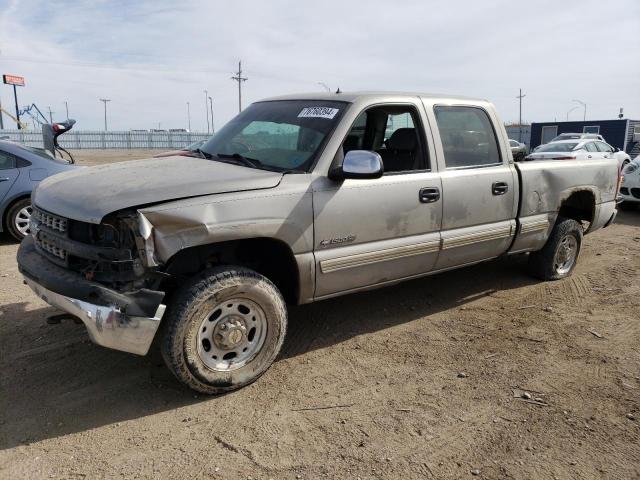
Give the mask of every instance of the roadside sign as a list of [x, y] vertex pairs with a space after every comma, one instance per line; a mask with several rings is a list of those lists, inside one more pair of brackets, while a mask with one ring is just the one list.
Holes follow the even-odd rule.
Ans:
[[25, 85], [25, 81], [24, 77], [8, 74], [4, 74], [3, 77], [3, 83], [5, 84], [17, 86], [23, 86]]

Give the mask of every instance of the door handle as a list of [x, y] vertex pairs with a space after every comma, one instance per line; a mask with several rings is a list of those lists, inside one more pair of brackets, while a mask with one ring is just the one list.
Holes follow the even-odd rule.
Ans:
[[588, 155], [587, 158], [592, 158], [592, 155]]
[[7, 177], [0, 177], [0, 182], [9, 181], [9, 178]]
[[424, 188], [420, 189], [419, 194], [419, 201], [422, 203], [432, 203], [438, 201], [440, 198], [440, 192], [439, 188], [435, 187]]
[[492, 184], [492, 191], [493, 195], [503, 195], [507, 193], [509, 188], [507, 183], [498, 181]]

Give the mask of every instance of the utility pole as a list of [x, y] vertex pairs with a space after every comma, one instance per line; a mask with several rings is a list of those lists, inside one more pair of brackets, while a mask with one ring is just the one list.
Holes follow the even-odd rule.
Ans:
[[213, 110], [213, 106], [212, 97], [209, 96], [208, 99], [209, 99], [211, 114], [211, 132], [212, 134], [215, 133], [214, 122]]
[[70, 119], [69, 118], [68, 102], [64, 101], [66, 112], [66, 119]]
[[56, 112], [52, 112], [52, 111], [50, 106], [47, 107], [49, 112], [50, 123], [51, 125], [53, 124], [52, 115], [52, 114]]
[[2, 103], [0, 98], [0, 130], [3, 130], [4, 128], [3, 120]]
[[587, 104], [583, 102], [580, 100], [574, 99], [573, 101], [583, 106], [584, 110], [583, 117], [583, 121], [586, 121], [586, 118]]
[[208, 91], [206, 90], [204, 90], [205, 96], [205, 111], [207, 118], [207, 133], [210, 134], [210, 126], [209, 117], [208, 98]]
[[189, 132], [191, 131], [190, 114], [190, 102], [186, 102], [187, 108], [188, 124], [188, 128]]
[[110, 99], [100, 99], [98, 100], [104, 103], [104, 128], [105, 132], [108, 131], [107, 124], [107, 103], [111, 101]]
[[519, 100], [519, 142], [522, 143], [522, 99], [527, 95], [523, 95], [521, 89], [519, 89], [519, 94], [516, 98], [520, 99]]
[[242, 77], [242, 72], [241, 61], [239, 61], [239, 63], [238, 72], [235, 72], [235, 76], [232, 76], [231, 79], [238, 82], [238, 92], [239, 110], [239, 114], [242, 110], [242, 97], [241, 88], [242, 82], [244, 82], [248, 80], [248, 78], [244, 77]]

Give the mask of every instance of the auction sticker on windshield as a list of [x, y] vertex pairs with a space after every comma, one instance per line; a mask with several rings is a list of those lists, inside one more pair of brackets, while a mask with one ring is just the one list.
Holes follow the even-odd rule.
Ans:
[[306, 107], [299, 113], [298, 118], [320, 118], [333, 119], [340, 110], [336, 108], [324, 107]]

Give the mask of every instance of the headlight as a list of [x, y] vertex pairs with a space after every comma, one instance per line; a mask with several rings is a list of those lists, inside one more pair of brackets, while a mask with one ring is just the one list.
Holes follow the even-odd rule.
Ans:
[[637, 163], [628, 163], [623, 170], [622, 174], [630, 174], [638, 170], [639, 166]]

